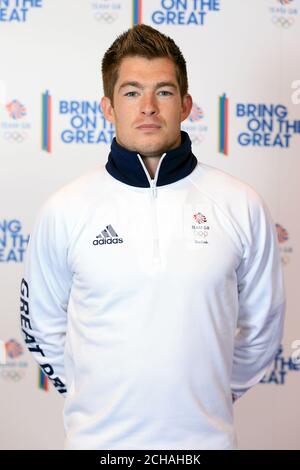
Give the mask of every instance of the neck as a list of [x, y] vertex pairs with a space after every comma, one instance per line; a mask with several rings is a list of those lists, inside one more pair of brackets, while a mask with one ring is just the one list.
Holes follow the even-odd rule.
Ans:
[[146, 170], [153, 180], [159, 164], [161, 162], [157, 181], [157, 186], [161, 186], [175, 182], [186, 176], [194, 169], [197, 164], [197, 160], [191, 150], [191, 142], [187, 133], [181, 130], [182, 143], [176, 148], [168, 150], [162, 162], [161, 161], [163, 152], [154, 153], [150, 155], [144, 155], [140, 154], [143, 162], [143, 167], [136, 151], [131, 151], [120, 145], [114, 137], [111, 146], [111, 151], [108, 157], [108, 160], [105, 166], [107, 171], [115, 178], [128, 185], [139, 187], [149, 187], [149, 181], [144, 170]]
[[148, 157], [150, 156], [145, 156], [141, 155], [141, 156], [146, 167], [152, 179], [154, 177], [161, 155], [154, 156]]
[[[153, 178], [154, 178], [156, 170], [160, 160], [162, 154], [147, 156], [140, 154], [143, 161], [152, 179]], [[167, 151], [177, 148], [181, 145], [181, 132], [176, 140], [176, 141], [171, 147], [164, 151]]]

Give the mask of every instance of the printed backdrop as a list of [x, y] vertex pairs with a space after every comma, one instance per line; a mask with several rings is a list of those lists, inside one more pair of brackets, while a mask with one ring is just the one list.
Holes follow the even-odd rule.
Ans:
[[267, 202], [276, 224], [284, 271], [288, 303], [284, 339], [272, 366], [262, 381], [234, 405], [239, 449], [300, 449], [300, 366], [298, 357], [300, 346], [299, 289], [296, 284], [300, 255], [299, 197], [300, 153], [300, 0], [76, 0], [0, 0], [0, 274], [1, 278], [0, 341], [0, 449], [62, 449], [64, 436], [62, 415], [63, 399], [40, 373], [39, 369], [22, 341], [19, 320], [19, 288], [24, 256], [37, 211], [49, 195], [61, 186], [106, 160], [115, 129], [104, 118], [99, 103], [102, 96], [101, 69], [102, 56], [116, 36], [134, 24], [142, 22], [153, 26], [174, 38], [187, 60], [190, 91], [194, 100], [193, 111], [181, 127], [191, 135], [194, 152], [199, 161], [223, 169], [252, 185]]

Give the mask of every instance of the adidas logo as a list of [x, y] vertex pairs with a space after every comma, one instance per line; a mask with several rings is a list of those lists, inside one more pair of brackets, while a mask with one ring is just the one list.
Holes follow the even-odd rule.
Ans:
[[97, 234], [96, 239], [93, 240], [93, 245], [99, 245], [110, 244], [123, 243], [123, 239], [122, 238], [118, 238], [118, 235], [113, 228], [112, 225], [107, 225], [105, 229], [98, 235]]

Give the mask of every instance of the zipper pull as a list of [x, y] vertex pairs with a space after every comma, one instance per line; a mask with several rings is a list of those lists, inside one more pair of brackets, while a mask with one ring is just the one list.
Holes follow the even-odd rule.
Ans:
[[154, 179], [151, 179], [151, 188], [153, 197], [156, 197], [157, 195], [157, 190], [156, 186], [155, 181]]

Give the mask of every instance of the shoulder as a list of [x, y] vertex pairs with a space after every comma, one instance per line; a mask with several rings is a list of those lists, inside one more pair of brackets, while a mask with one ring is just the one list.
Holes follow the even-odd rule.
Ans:
[[274, 232], [275, 225], [269, 209], [261, 195], [249, 184], [234, 176], [224, 171], [203, 163], [199, 163], [197, 169], [192, 178], [194, 184], [198, 189], [200, 194], [207, 199], [219, 214], [222, 213], [224, 217], [228, 220], [235, 233], [242, 239], [243, 244], [247, 243], [251, 244], [256, 237], [258, 240], [258, 232], [262, 237], [268, 232]]
[[199, 162], [198, 163], [198, 179], [208, 192], [213, 193], [217, 197], [224, 196], [228, 198], [235, 197], [238, 195], [246, 195], [249, 197], [260, 198], [260, 196], [256, 190], [250, 184], [235, 176], [225, 171], [209, 165]]
[[77, 214], [87, 206], [89, 206], [99, 196], [99, 192], [104, 190], [104, 174], [105, 170], [104, 165], [100, 165], [95, 168], [87, 172], [72, 180], [49, 195], [42, 205], [40, 212], [58, 213], [63, 213], [67, 212], [71, 213], [75, 211]]
[[83, 203], [88, 200], [93, 198], [99, 192], [100, 188], [103, 188], [104, 174], [104, 165], [101, 165], [83, 174], [61, 187], [49, 196], [48, 201], [54, 205], [59, 204], [59, 205], [72, 202], [77, 204], [81, 202]]
[[90, 208], [104, 195], [106, 186], [105, 181], [105, 166], [101, 165], [83, 174], [61, 187], [51, 194], [48, 197], [42, 204], [36, 215], [34, 226], [35, 230], [49, 231], [58, 233], [61, 237], [65, 236], [69, 238], [72, 232], [75, 227], [85, 215]]
[[262, 197], [254, 187], [237, 177], [230, 174], [225, 171], [209, 165], [199, 162], [198, 161], [197, 169], [194, 175], [194, 183], [202, 193], [208, 197], [211, 201], [233, 214], [243, 210], [247, 211], [251, 208], [265, 208], [266, 206]]

